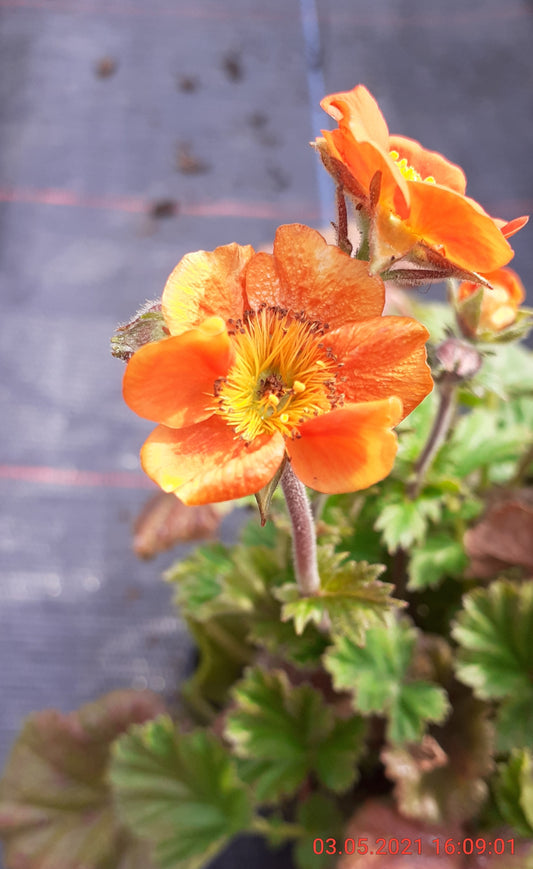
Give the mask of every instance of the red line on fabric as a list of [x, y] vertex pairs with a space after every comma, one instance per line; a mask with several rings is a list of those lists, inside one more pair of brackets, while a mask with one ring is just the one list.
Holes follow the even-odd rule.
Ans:
[[[56, 188], [42, 189], [18, 188], [0, 188], [0, 202], [40, 204], [65, 207], [88, 208], [149, 214], [157, 202], [133, 196], [105, 196], [86, 194]], [[310, 203], [297, 203], [283, 205], [265, 202], [248, 202], [237, 200], [220, 200], [188, 203], [176, 202], [176, 216], [215, 218], [220, 217], [251, 218], [272, 220], [295, 219], [318, 219], [318, 208]]]
[[[148, 215], [156, 202], [133, 196], [105, 196], [86, 194], [55, 188], [41, 189], [19, 188], [0, 188], [0, 202], [38, 204], [66, 207], [91, 208], [132, 213], [143, 213]], [[177, 216], [214, 218], [223, 217], [250, 218], [272, 220], [319, 220], [319, 208], [312, 203], [296, 202], [289, 204], [279, 204], [264, 202], [247, 202], [240, 200], [219, 200], [212, 201], [181, 203], [177, 201]], [[511, 219], [522, 214], [531, 214], [533, 210], [533, 199], [508, 199], [486, 204], [488, 212], [499, 217]]]
[[0, 479], [6, 479], [40, 484], [73, 487], [127, 488], [154, 489], [154, 484], [140, 472], [118, 471], [102, 472], [44, 466], [9, 465], [0, 465]]

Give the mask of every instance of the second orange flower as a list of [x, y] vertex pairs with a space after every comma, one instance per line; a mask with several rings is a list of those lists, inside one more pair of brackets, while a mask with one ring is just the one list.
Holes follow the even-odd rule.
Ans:
[[449, 274], [489, 272], [506, 265], [513, 256], [513, 251], [506, 239], [527, 223], [527, 218], [518, 218], [508, 224], [490, 217], [477, 202], [465, 195], [466, 179], [462, 169], [438, 153], [423, 148], [417, 141], [401, 136], [390, 135], [386, 122], [374, 98], [364, 86], [359, 85], [350, 91], [333, 94], [323, 99], [321, 107], [339, 123], [337, 129], [323, 132], [324, 139], [317, 140], [317, 146], [327, 169], [370, 217], [372, 222], [371, 248], [375, 271], [383, 271], [402, 257], [423, 266], [431, 265]]

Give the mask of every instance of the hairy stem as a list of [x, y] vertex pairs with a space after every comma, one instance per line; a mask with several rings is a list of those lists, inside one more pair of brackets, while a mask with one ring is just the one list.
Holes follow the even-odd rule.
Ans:
[[312, 596], [320, 590], [320, 581], [317, 563], [316, 536], [315, 527], [311, 507], [304, 486], [295, 475], [289, 461], [285, 468], [281, 479], [281, 483], [292, 525], [293, 539], [293, 550], [294, 564], [296, 577], [302, 596]]
[[348, 222], [346, 204], [343, 188], [339, 185], [336, 189], [336, 202], [337, 218], [336, 229], [337, 237], [336, 242], [338, 247], [344, 252], [350, 254], [352, 253], [352, 245], [348, 237]]
[[445, 374], [439, 383], [439, 405], [435, 419], [427, 441], [415, 465], [416, 478], [409, 491], [411, 498], [417, 497], [423, 485], [425, 476], [434, 459], [436, 454], [445, 440], [453, 420], [455, 409], [455, 402], [457, 379], [453, 376], [447, 378]]

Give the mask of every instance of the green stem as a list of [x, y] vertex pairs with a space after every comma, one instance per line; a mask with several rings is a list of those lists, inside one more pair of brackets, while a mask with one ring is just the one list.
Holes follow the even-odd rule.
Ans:
[[370, 261], [370, 234], [371, 222], [369, 216], [360, 211], [358, 212], [359, 218], [358, 218], [361, 237], [359, 247], [356, 254], [356, 258], [366, 262]]
[[416, 478], [410, 489], [410, 498], [416, 498], [420, 492], [424, 482], [425, 476], [439, 450], [446, 438], [454, 417], [457, 380], [455, 376], [448, 377], [444, 375], [438, 385], [440, 396], [438, 410], [428, 439], [415, 465]]
[[281, 478], [281, 484], [291, 521], [293, 534], [293, 553], [295, 574], [302, 596], [312, 596], [318, 593], [320, 586], [320, 580], [317, 563], [316, 534], [312, 511], [304, 486], [295, 475], [289, 461]]

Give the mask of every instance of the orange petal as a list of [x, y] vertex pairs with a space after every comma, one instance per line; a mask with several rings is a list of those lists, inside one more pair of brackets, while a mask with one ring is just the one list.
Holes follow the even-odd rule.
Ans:
[[405, 158], [409, 166], [413, 167], [424, 179], [429, 176], [433, 177], [437, 183], [453, 190], [461, 194], [465, 194], [466, 186], [466, 178], [464, 172], [459, 166], [448, 161], [444, 156], [437, 152], [426, 150], [418, 141], [400, 136], [391, 136], [389, 142], [389, 149], [397, 151], [400, 159]]
[[333, 131], [322, 131], [329, 151], [332, 156], [343, 163], [368, 195], [371, 182], [376, 172], [381, 172], [380, 202], [385, 203], [392, 207], [393, 202], [397, 204], [399, 214], [403, 217], [408, 213], [408, 202], [409, 192], [406, 180], [386, 150], [382, 149], [374, 142], [366, 140], [357, 141], [348, 129], [340, 128]]
[[409, 227], [419, 238], [435, 248], [451, 262], [470, 271], [481, 273], [488, 272], [507, 264], [513, 255], [513, 251], [495, 222], [476, 202], [438, 185], [409, 182], [411, 208], [408, 220]]
[[[518, 307], [525, 299], [526, 295], [523, 284], [518, 274], [510, 268], [504, 268], [482, 275], [491, 285], [494, 288], [503, 288], [507, 299], [514, 307]], [[460, 284], [458, 292], [458, 300], [461, 301], [479, 290], [479, 285], [472, 282], [464, 282]], [[491, 299], [491, 290], [487, 289], [485, 293], [486, 298]]]
[[141, 451], [141, 461], [143, 469], [164, 491], [173, 492], [186, 504], [205, 504], [234, 499], [257, 492], [273, 478], [285, 454], [284, 440], [278, 432], [271, 437], [263, 436], [248, 444], [236, 437], [232, 429], [216, 416], [195, 425], [178, 430], [159, 425], [149, 436]]
[[508, 238], [512, 236], [522, 229], [529, 221], [529, 216], [521, 216], [508, 222], [499, 219], [495, 219], [496, 224], [500, 229], [505, 238]]
[[387, 399], [360, 404], [353, 404], [312, 419], [300, 427], [301, 439], [287, 440], [286, 447], [295, 473], [304, 484], [318, 491], [329, 494], [335, 494], [367, 488], [387, 476], [393, 467], [397, 448], [396, 435], [390, 430], [402, 419], [402, 404], [396, 396]]
[[133, 355], [127, 366], [123, 383], [123, 394], [126, 402], [132, 410], [142, 417], [173, 427], [188, 426], [212, 415], [213, 394], [215, 381], [227, 373], [232, 357], [232, 346], [222, 319], [214, 317], [202, 324], [200, 328], [157, 342], [146, 344]]
[[342, 126], [348, 126], [356, 140], [371, 140], [387, 151], [389, 135], [386, 122], [375, 99], [363, 85], [359, 85], [350, 91], [336, 93], [325, 97], [320, 104], [327, 113]]
[[368, 264], [352, 258], [332, 245], [328, 245], [319, 233], [304, 225], [294, 224], [279, 227], [276, 233], [273, 254], [258, 254], [251, 260], [246, 275], [246, 293], [251, 306], [255, 308], [262, 304], [279, 306], [293, 312], [305, 311], [306, 318], [335, 326], [348, 321], [357, 321], [364, 318], [378, 316], [384, 308], [384, 285], [380, 278], [368, 275]]
[[243, 278], [244, 268], [254, 253], [254, 248], [233, 243], [215, 249], [213, 252], [200, 251], [186, 255], [175, 268], [168, 279], [162, 297], [162, 309], [165, 321], [172, 335], [178, 335], [196, 326], [205, 319], [214, 316], [223, 317], [226, 322], [231, 318], [237, 319], [242, 316], [244, 304], [243, 299]]
[[403, 404], [403, 415], [407, 416], [433, 388], [431, 373], [426, 361], [425, 343], [429, 336], [427, 329], [415, 320], [407, 317], [385, 316], [347, 325], [325, 337], [325, 342], [332, 347], [333, 351], [343, 366], [340, 370], [341, 376], [347, 378], [341, 387], [348, 402], [365, 402], [388, 397], [392, 395], [398, 396]]

